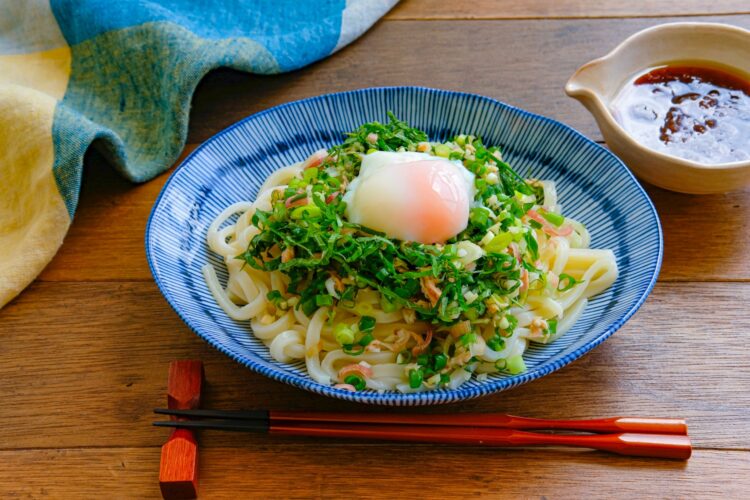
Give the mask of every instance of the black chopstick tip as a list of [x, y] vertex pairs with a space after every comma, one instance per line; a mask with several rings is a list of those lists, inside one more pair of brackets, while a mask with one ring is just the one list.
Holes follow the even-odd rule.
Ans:
[[200, 409], [182, 409], [154, 408], [154, 414], [166, 415], [176, 417], [182, 417], [190, 419], [219, 419], [245, 421], [259, 421], [267, 424], [270, 423], [270, 412], [267, 410], [232, 410], [228, 411], [224, 410]]
[[208, 429], [249, 432], [268, 432], [270, 428], [270, 424], [265, 421], [252, 421], [254, 420], [245, 421], [226, 419], [218, 419], [216, 420], [178, 420], [160, 421], [152, 422], [152, 426], [161, 427], [188, 429]]

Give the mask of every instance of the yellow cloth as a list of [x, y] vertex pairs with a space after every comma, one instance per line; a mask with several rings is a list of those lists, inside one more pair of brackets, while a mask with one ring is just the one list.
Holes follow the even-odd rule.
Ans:
[[0, 55], [0, 308], [34, 280], [39, 272], [53, 257], [61, 244], [71, 221], [53, 174], [53, 149], [52, 128], [55, 105], [64, 95], [70, 71], [70, 48], [64, 47], [31, 54]]

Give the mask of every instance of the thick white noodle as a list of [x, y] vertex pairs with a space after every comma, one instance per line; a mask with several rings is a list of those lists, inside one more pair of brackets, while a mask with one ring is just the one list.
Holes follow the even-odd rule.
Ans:
[[296, 359], [301, 359], [305, 357], [304, 334], [301, 328], [295, 327], [296, 328], [283, 331], [275, 336], [268, 347], [273, 358], [281, 362], [289, 362]]
[[282, 332], [287, 330], [293, 327], [295, 323], [294, 315], [290, 312], [288, 312], [270, 324], [264, 324], [260, 321], [256, 320], [251, 321], [251, 326], [255, 336], [263, 340], [271, 340]]
[[226, 244], [226, 238], [234, 232], [234, 228], [230, 226], [226, 228], [224, 233], [219, 233], [219, 228], [232, 216], [238, 213], [247, 211], [252, 208], [253, 204], [249, 202], [240, 202], [232, 205], [225, 209], [214, 221], [208, 228], [207, 237], [207, 242], [210, 249], [223, 256], [234, 252], [234, 248]]
[[321, 350], [319, 343], [321, 330], [324, 322], [328, 315], [329, 309], [324, 306], [315, 312], [307, 327], [305, 342], [305, 360], [307, 369], [310, 376], [317, 382], [324, 385], [330, 385], [331, 381], [331, 377], [321, 368], [320, 355]]
[[240, 307], [233, 303], [229, 298], [219, 282], [213, 266], [209, 264], [203, 267], [204, 278], [217, 303], [222, 307], [232, 319], [239, 320], [247, 320], [257, 315], [264, 308], [264, 296], [267, 291], [264, 285], [260, 284], [257, 287], [261, 293], [257, 294], [257, 296], [252, 302]]
[[548, 343], [553, 341], [568, 332], [573, 325], [578, 319], [588, 303], [588, 300], [584, 298], [575, 303], [566, 311], [566, 315], [558, 322], [557, 330], [556, 334], [550, 336], [546, 339], [535, 339], [534, 342]]
[[282, 185], [286, 185], [290, 180], [299, 174], [302, 170], [302, 162], [300, 162], [295, 164], [285, 167], [279, 169], [270, 174], [260, 188], [258, 192], [261, 193], [272, 188], [276, 188]]
[[302, 310], [300, 309], [295, 308], [294, 307], [293, 312], [298, 323], [306, 327], [308, 326], [310, 322], [310, 318], [306, 316]]

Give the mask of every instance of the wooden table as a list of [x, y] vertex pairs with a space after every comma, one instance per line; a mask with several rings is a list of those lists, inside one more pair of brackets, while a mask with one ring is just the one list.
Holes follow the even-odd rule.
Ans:
[[[542, 417], [588, 417], [626, 414], [688, 417], [696, 449], [689, 463], [619, 457], [584, 451], [502, 450], [380, 443], [350, 443], [205, 432], [201, 437], [202, 497], [415, 497], [456, 498], [470, 496], [560, 498], [603, 497], [747, 497], [750, 493], [750, 314], [750, 191], [717, 196], [687, 196], [647, 187], [663, 220], [666, 250], [659, 283], [641, 311], [616, 335], [582, 359], [548, 377], [507, 392], [429, 411], [495, 411]], [[265, 379], [219, 354], [189, 331], [160, 295], [148, 270], [143, 247], [144, 228], [151, 207], [168, 174], [138, 187], [123, 181], [94, 153], [87, 160], [80, 207], [60, 253], [34, 284], [0, 312], [0, 497], [157, 498], [159, 449], [168, 433], [151, 426], [151, 408], [164, 405], [168, 361], [194, 357], [205, 361], [208, 384], [205, 406], [348, 410], [363, 408], [317, 396]], [[567, 123], [598, 141], [602, 139], [591, 116], [561, 91], [565, 81], [579, 65], [608, 51], [625, 37], [645, 27], [677, 20], [719, 21], [750, 28], [747, 0], [661, 2], [609, 0], [476, 0], [472, 1], [406, 0], [361, 39], [325, 61], [291, 74], [264, 78], [222, 70], [208, 76], [195, 94], [187, 152], [226, 126], [250, 114], [284, 102], [322, 93], [371, 86], [409, 84], [455, 89], [487, 95]]]

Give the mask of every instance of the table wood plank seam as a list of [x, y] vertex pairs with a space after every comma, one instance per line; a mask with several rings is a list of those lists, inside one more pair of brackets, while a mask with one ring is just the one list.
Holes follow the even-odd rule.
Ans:
[[750, 11], [733, 11], [729, 12], [693, 13], [682, 14], [666, 13], [662, 14], [616, 15], [598, 15], [590, 16], [580, 15], [566, 16], [562, 15], [540, 16], [491, 16], [473, 17], [469, 15], [463, 16], [452, 16], [448, 15], [444, 17], [440, 16], [428, 17], [406, 16], [395, 15], [386, 17], [380, 22], [424, 21], [428, 22], [433, 21], [542, 21], [569, 20], [610, 20], [625, 19], [629, 20], [670, 18], [674, 19], [683, 18], [733, 16], [741, 16], [750, 14]]

